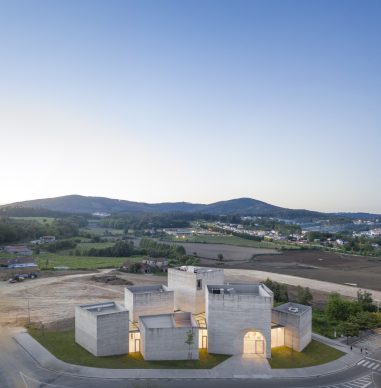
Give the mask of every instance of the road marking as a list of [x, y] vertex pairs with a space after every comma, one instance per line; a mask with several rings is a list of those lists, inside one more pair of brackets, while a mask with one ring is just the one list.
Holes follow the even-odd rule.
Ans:
[[381, 360], [375, 359], [368, 357], [366, 357], [367, 360], [376, 361], [376, 362], [380, 362]]
[[379, 368], [380, 366], [381, 365], [377, 364], [371, 369], [375, 370]]
[[359, 362], [358, 363], [357, 365], [360, 365], [364, 363], [365, 361], [365, 359], [363, 359]]
[[368, 361], [366, 362], [362, 365], [364, 367], [370, 363], [370, 361]]
[[30, 386], [28, 382], [28, 380], [33, 383], [37, 383], [39, 387], [40, 386], [52, 387], [65, 388], [71, 388], [68, 386], [64, 386], [55, 384], [45, 383], [36, 379], [33, 378], [26, 375], [23, 372], [19, 371], [20, 375], [24, 383], [26, 388], [27, 388]]
[[372, 368], [376, 363], [373, 362], [366, 367], [368, 368]]

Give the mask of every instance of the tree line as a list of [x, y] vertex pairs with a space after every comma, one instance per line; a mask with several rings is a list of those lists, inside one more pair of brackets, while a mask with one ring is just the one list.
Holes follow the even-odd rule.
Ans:
[[28, 220], [6, 217], [0, 217], [0, 243], [13, 243], [36, 239], [44, 235], [53, 235], [57, 238], [65, 238], [79, 236], [79, 228], [87, 225], [87, 221], [86, 218], [79, 216], [71, 216], [57, 219], [50, 223], [46, 222], [40, 222], [33, 220]]

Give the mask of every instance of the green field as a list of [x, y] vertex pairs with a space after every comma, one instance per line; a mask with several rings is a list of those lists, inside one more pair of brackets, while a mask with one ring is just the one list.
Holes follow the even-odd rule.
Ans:
[[18, 220], [34, 221], [38, 222], [42, 224], [51, 224], [55, 219], [56, 218], [48, 217], [10, 217], [10, 218]]
[[56, 357], [68, 363], [86, 366], [103, 368], [126, 369], [132, 369], [136, 368], [143, 369], [164, 369], [162, 368], [179, 369], [189, 368], [196, 369], [208, 369], [212, 368], [229, 357], [225, 355], [217, 355], [209, 354], [205, 351], [199, 351], [200, 360], [168, 361], [145, 361], [140, 353], [132, 353], [127, 355], [104, 357], [96, 357], [74, 342], [74, 330], [60, 331], [46, 331], [43, 336], [41, 330], [33, 328], [27, 329], [31, 335]]
[[82, 228], [80, 228], [80, 232], [87, 233], [98, 236], [104, 236], [106, 231], [109, 232], [109, 235], [119, 236], [120, 235], [124, 235], [124, 230], [122, 229], [115, 229], [98, 227], [94, 228], [84, 227]]
[[346, 354], [334, 348], [314, 340], [312, 340], [310, 344], [301, 352], [297, 352], [287, 347], [280, 347], [271, 349], [272, 357], [269, 361], [271, 367], [275, 369], [292, 368], [301, 368], [324, 364], [335, 360]]
[[117, 268], [127, 261], [132, 262], [138, 262], [142, 260], [142, 256], [122, 257], [99, 257], [77, 256], [72, 256], [64, 254], [56, 253], [43, 253], [35, 256], [37, 260], [38, 265], [40, 269], [53, 269], [54, 267], [63, 266], [68, 267], [71, 269], [90, 269], [113, 268]]

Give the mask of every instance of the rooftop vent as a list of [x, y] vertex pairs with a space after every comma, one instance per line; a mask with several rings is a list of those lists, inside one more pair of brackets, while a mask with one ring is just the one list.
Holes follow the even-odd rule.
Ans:
[[294, 313], [298, 313], [299, 309], [296, 307], [289, 307], [288, 309], [289, 311]]

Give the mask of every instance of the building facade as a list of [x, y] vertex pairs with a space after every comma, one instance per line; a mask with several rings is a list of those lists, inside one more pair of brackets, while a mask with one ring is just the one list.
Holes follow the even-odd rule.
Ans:
[[174, 310], [174, 291], [168, 289], [168, 287], [164, 285], [154, 285], [150, 286], [134, 286], [125, 288], [125, 307], [129, 312], [130, 320], [133, 322], [138, 322], [140, 316], [148, 315], [172, 313]]
[[260, 354], [270, 358], [271, 356], [271, 310], [273, 303], [273, 293], [264, 284], [229, 284], [224, 286], [216, 285], [208, 285], [206, 292], [206, 317], [208, 333], [208, 351], [211, 353], [236, 355], [237, 354]]
[[141, 352], [145, 360], [190, 360], [199, 359], [199, 354], [198, 347], [199, 343], [198, 334], [198, 328], [191, 313], [187, 312], [182, 312], [178, 313], [158, 315], [144, 316], [139, 318], [139, 325], [141, 336]]
[[77, 306], [75, 310], [75, 341], [95, 356], [108, 356], [125, 354], [129, 352], [129, 312], [124, 308], [114, 302], [105, 302], [107, 303], [92, 304]]
[[192, 266], [183, 266], [181, 267], [168, 269], [168, 288], [174, 291], [174, 309], [177, 310], [187, 311], [196, 314], [205, 312], [205, 289], [208, 284], [224, 284], [224, 274], [223, 269], [208, 268]]

